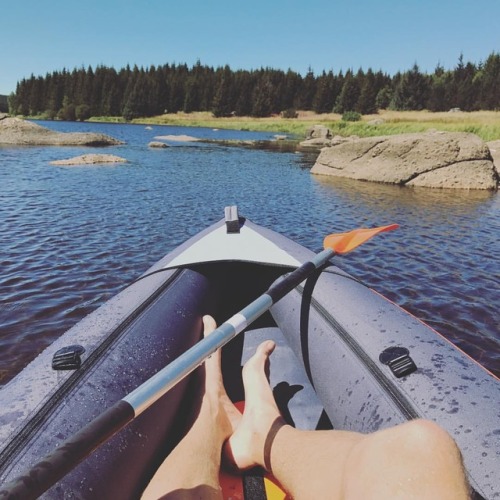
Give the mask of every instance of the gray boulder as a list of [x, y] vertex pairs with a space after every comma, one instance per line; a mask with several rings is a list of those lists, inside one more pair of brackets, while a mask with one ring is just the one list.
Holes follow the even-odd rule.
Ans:
[[315, 125], [311, 127], [307, 130], [306, 136], [306, 140], [311, 139], [315, 139], [320, 138], [325, 139], [329, 139], [332, 137], [331, 132], [328, 128], [322, 125]]
[[330, 146], [332, 143], [332, 135], [330, 129], [322, 125], [314, 125], [307, 130], [305, 140], [299, 143], [299, 149], [320, 149], [325, 146]]
[[114, 155], [104, 154], [85, 154], [80, 156], [79, 156], [68, 159], [52, 161], [50, 164], [58, 166], [85, 165], [106, 164], [125, 163], [128, 161], [125, 159]]
[[155, 139], [171, 141], [178, 142], [193, 142], [200, 141], [201, 139], [191, 136], [183, 134], [178, 134], [180, 135], [168, 135], [156, 136]]
[[160, 149], [169, 147], [166, 143], [158, 141], [151, 141], [148, 145], [148, 147], [153, 148], [160, 148]]
[[496, 141], [491, 141], [487, 143], [488, 146], [497, 172], [500, 171], [500, 140], [494, 140]]
[[67, 145], [88, 146], [102, 146], [123, 144], [124, 143], [107, 135], [96, 133], [66, 133], [53, 131], [32, 122], [14, 117], [4, 116], [0, 120], [0, 144], [11, 145], [48, 145], [63, 146]]
[[401, 185], [442, 188], [479, 189], [498, 189], [498, 173], [494, 167], [489, 148], [480, 138], [473, 134], [440, 132], [435, 132], [366, 138], [347, 141], [334, 146], [323, 148], [310, 173], [314, 174], [336, 176], [361, 180], [396, 184]]

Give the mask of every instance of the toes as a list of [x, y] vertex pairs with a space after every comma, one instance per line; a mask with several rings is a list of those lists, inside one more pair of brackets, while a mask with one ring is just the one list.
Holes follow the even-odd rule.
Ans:
[[256, 351], [256, 355], [260, 356], [269, 357], [272, 353], [274, 350], [276, 346], [275, 342], [271, 340], [266, 340], [259, 345]]
[[276, 346], [275, 342], [271, 340], [268, 340], [263, 342], [258, 346], [254, 355], [248, 360], [243, 369], [243, 374], [249, 376], [256, 372], [258, 373], [262, 371], [263, 374], [265, 374], [265, 368], [271, 354], [274, 350]]
[[204, 315], [203, 318], [204, 332], [204, 336], [206, 336], [212, 332], [214, 331], [217, 326], [215, 321], [214, 318], [209, 315]]

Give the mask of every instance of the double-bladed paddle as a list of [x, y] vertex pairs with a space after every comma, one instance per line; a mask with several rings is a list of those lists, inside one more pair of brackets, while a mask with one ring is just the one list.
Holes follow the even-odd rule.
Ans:
[[348, 253], [379, 233], [395, 229], [399, 226], [394, 224], [368, 229], [356, 229], [349, 232], [329, 235], [324, 240], [324, 250], [292, 272], [275, 283], [263, 294], [228, 320], [125, 397], [116, 403], [68, 439], [23, 475], [6, 485], [0, 491], [0, 498], [13, 499], [35, 499], [46, 491], [69, 472], [94, 450], [123, 428], [205, 361], [205, 359], [227, 343], [268, 310], [278, 301], [318, 269], [325, 265], [334, 255]]

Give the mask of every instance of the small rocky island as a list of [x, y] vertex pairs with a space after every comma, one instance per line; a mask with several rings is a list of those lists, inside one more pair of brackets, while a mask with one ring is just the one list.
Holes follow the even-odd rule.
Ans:
[[431, 131], [425, 133], [363, 138], [331, 139], [328, 147], [323, 147], [311, 171], [312, 174], [334, 176], [374, 182], [389, 183], [400, 185], [439, 188], [494, 190], [498, 188], [499, 176], [488, 145], [474, 134]]
[[86, 154], [75, 157], [61, 160], [56, 160], [49, 163], [57, 166], [89, 165], [125, 163], [128, 161], [126, 159], [119, 157], [115, 155], [101, 154]]
[[8, 145], [31, 146], [42, 145], [65, 146], [92, 146], [97, 147], [123, 144], [123, 142], [104, 134], [96, 133], [66, 133], [53, 131], [32, 122], [7, 115], [8, 114], [0, 114], [0, 145]]

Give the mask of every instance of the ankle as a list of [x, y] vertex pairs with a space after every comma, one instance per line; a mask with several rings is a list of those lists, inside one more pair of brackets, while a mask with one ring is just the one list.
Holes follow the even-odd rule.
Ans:
[[287, 428], [294, 429], [280, 416], [273, 421], [265, 438], [262, 450], [262, 463], [259, 464], [268, 472], [272, 472], [272, 463], [271, 459], [273, 447], [277, 438], [278, 434], [282, 435], [284, 432], [285, 434], [289, 431]]

